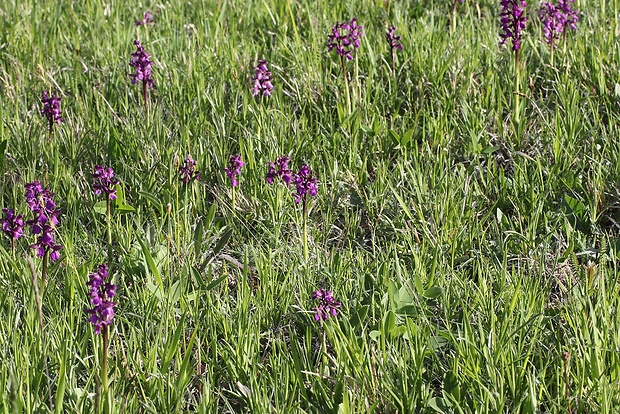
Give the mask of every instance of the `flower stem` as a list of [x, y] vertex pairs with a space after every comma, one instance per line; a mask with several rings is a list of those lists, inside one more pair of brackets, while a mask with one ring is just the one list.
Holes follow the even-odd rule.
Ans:
[[351, 101], [349, 87], [346, 69], [345, 62], [345, 57], [341, 55], [341, 62], [343, 73], [345, 84], [346, 93], [347, 101], [347, 108], [349, 115], [351, 112]]
[[307, 230], [307, 207], [305, 195], [304, 194], [303, 201], [303, 209], [302, 218], [303, 224], [302, 222], [303, 230], [303, 239], [304, 259], [306, 263], [308, 260], [308, 251]]
[[45, 252], [43, 256], [42, 269], [42, 280], [41, 291], [44, 292], [46, 284], [47, 275], [48, 257], [48, 253], [49, 253], [46, 249]]
[[147, 116], [148, 118], [149, 110], [149, 104], [147, 87], [147, 83], [145, 82], [143, 82], [143, 95], [145, 103], [145, 107]]
[[108, 195], [106, 202], [106, 216], [107, 238], [107, 252], [108, 258], [107, 263], [109, 267], [111, 273], [113, 262], [113, 251], [112, 242], [111, 219], [111, 201]]
[[103, 410], [104, 414], [108, 414], [112, 412], [111, 395], [109, 392], [108, 369], [108, 360], [107, 356], [108, 352], [108, 344], [109, 340], [108, 335], [108, 325], [102, 327], [102, 337], [103, 343], [102, 354], [101, 377], [103, 388]]
[[514, 82], [513, 105], [513, 116], [515, 133], [519, 142], [521, 138], [520, 117], [520, 98], [519, 94], [520, 84], [520, 59], [519, 50], [515, 50], [515, 61], [514, 59], [515, 68], [514, 73], [515, 77]]

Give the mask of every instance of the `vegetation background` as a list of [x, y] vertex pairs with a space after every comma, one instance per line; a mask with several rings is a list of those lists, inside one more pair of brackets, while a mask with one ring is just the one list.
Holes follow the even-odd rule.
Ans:
[[[2, 412], [96, 413], [101, 341], [87, 321], [87, 277], [107, 258], [106, 225], [91, 189], [91, 174], [96, 163], [112, 167], [121, 181], [113, 222], [114, 282], [119, 285], [115, 320], [111, 326], [109, 373], [114, 412], [427, 413], [603, 413], [620, 412], [619, 288], [617, 278], [620, 208], [618, 124], [620, 97], [619, 1], [574, 2], [580, 13], [578, 26], [555, 51], [553, 66], [537, 15], [538, 2], [527, 2], [528, 25], [521, 52], [523, 113], [518, 126], [513, 120], [513, 54], [508, 45], [499, 46], [499, 2], [465, 0], [452, 16], [452, 1], [355, 0], [344, 2], [289, 0], [127, 2], [90, 0], [74, 1], [1, 0], [0, 5], [0, 202], [27, 217], [23, 183], [41, 179], [50, 187], [62, 212], [57, 237], [64, 247], [61, 259], [50, 267], [39, 313], [28, 257], [39, 274], [42, 265], [29, 248], [33, 236], [27, 230], [13, 255], [7, 237], [0, 246], [0, 404]], [[303, 259], [300, 211], [286, 187], [265, 184], [268, 161], [288, 153], [295, 168], [306, 162], [320, 179], [319, 195], [312, 200], [308, 223], [310, 259]], [[325, 44], [333, 24], [355, 17], [365, 30], [362, 45], [347, 67], [352, 104], [349, 109], [339, 57], [328, 53]], [[129, 60], [138, 37], [154, 61], [150, 112], [145, 111], [139, 86], [131, 84]], [[324, 286], [342, 302], [338, 316], [320, 324], [313, 319], [311, 292]], [[251, 97], [251, 79], [257, 59], [269, 60], [275, 87], [272, 97], [263, 100]], [[63, 122], [50, 141], [40, 99], [43, 89], [62, 97]], [[231, 154], [241, 154], [246, 163], [233, 207], [231, 187], [223, 171]], [[178, 180], [178, 166], [188, 154], [197, 160], [203, 179], [185, 187]], [[393, 74], [385, 30], [396, 25], [404, 43]], [[154, 14], [154, 26], [133, 24], [149, 9]]]

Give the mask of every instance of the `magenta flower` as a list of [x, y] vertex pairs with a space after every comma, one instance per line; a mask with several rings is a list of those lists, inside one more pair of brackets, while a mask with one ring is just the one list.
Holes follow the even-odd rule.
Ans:
[[539, 16], [543, 25], [543, 32], [546, 42], [554, 47], [556, 46], [555, 43], [566, 30], [569, 27], [574, 30], [576, 29], [576, 24], [578, 20], [578, 13], [570, 7], [573, 0], [558, 0], [558, 5], [556, 6], [550, 2], [544, 2], [540, 4]]
[[88, 321], [93, 324], [95, 334], [100, 334], [104, 326], [110, 325], [114, 317], [114, 308], [117, 304], [109, 300], [116, 295], [117, 286], [104, 281], [108, 276], [108, 267], [105, 263], [98, 267], [97, 272], [89, 275], [89, 280], [87, 284], [90, 288], [89, 296], [91, 305], [94, 307], [84, 310], [89, 316]]
[[153, 16], [150, 11], [148, 11], [143, 13], [143, 19], [141, 20], [136, 20], [135, 24], [136, 26], [147, 25], [154, 25], [154, 20]]
[[59, 125], [66, 120], [62, 117], [61, 110], [61, 106], [60, 102], [62, 98], [57, 97], [54, 95], [49, 96], [48, 91], [42, 91], [42, 97], [41, 101], [44, 105], [44, 108], [40, 111], [42, 115], [47, 118], [49, 127], [49, 134], [51, 139], [53, 135], [53, 126], [55, 123]]
[[23, 215], [16, 215], [13, 209], [3, 208], [4, 217], [0, 221], [3, 232], [12, 240], [18, 239], [22, 236], [24, 223], [23, 219]]
[[571, 5], [574, 0], [558, 0], [558, 4], [557, 9], [560, 10], [563, 15], [564, 32], [568, 26], [573, 30], [576, 30], [577, 26], [576, 25], [578, 21], [578, 11], [572, 10]]
[[241, 169], [245, 164], [242, 160], [240, 155], [231, 155], [229, 159], [229, 167], [225, 169], [226, 175], [231, 181], [233, 187], [237, 187], [239, 183], [237, 177], [240, 175]]
[[312, 176], [310, 169], [307, 165], [303, 165], [300, 169], [299, 173], [295, 174], [293, 178], [293, 182], [295, 183], [296, 193], [293, 194], [296, 204], [303, 202], [305, 209], [306, 199], [307, 195], [316, 196], [318, 192], [318, 179]]
[[143, 96], [148, 109], [148, 99], [147, 88], [153, 88], [154, 84], [154, 80], [152, 76], [152, 71], [151, 71], [153, 62], [150, 60], [150, 56], [144, 49], [138, 40], [134, 40], [134, 44], [137, 48], [136, 52], [132, 53], [132, 58], [130, 62], [130, 66], [135, 67], [136, 73], [128, 75], [132, 78], [132, 84], [136, 84], [140, 80], [143, 86]]
[[317, 307], [313, 308], [314, 312], [315, 312], [314, 317], [317, 322], [321, 322], [327, 320], [330, 316], [337, 317], [337, 309], [340, 308], [341, 304], [340, 302], [336, 301], [333, 295], [333, 291], [331, 291], [321, 288], [312, 293], [312, 300], [318, 300], [319, 302]]
[[53, 200], [53, 194], [48, 189], [44, 189], [39, 181], [25, 184], [25, 193], [26, 201], [34, 215], [34, 219], [25, 222], [31, 226], [32, 232], [36, 236], [36, 242], [29, 247], [37, 250], [37, 257], [45, 257], [49, 252], [49, 258], [53, 261], [59, 260], [60, 256], [61, 245], [55, 243], [54, 234], [55, 230], [59, 223], [58, 217], [61, 210], [56, 208], [56, 204]]
[[94, 194], [99, 195], [105, 193], [107, 198], [114, 201], [117, 197], [116, 192], [116, 186], [120, 181], [114, 177], [114, 172], [112, 168], [106, 168], [100, 165], [97, 165], [92, 175], [93, 180], [93, 184], [92, 186]]
[[255, 74], [253, 79], [253, 83], [252, 94], [254, 97], [259, 96], [270, 96], [272, 92], [273, 88], [273, 83], [272, 74], [268, 68], [268, 61], [258, 59], [258, 65], [254, 67]]
[[360, 38], [364, 36], [363, 27], [357, 24], [356, 18], [354, 18], [349, 22], [340, 22], [333, 26], [331, 34], [328, 37], [327, 47], [329, 52], [336, 49], [336, 52], [339, 56], [344, 57], [348, 60], [353, 60], [353, 52], [361, 46]]
[[273, 184], [276, 178], [280, 177], [287, 186], [291, 184], [292, 178], [292, 172], [287, 164], [290, 162], [290, 158], [287, 156], [282, 156], [277, 158], [276, 162], [269, 162], [269, 170], [266, 176], [266, 180], [268, 184]]
[[518, 51], [521, 46], [522, 31], [525, 30], [527, 18], [525, 14], [526, 1], [522, 0], [499, 0], [502, 7], [500, 15], [501, 19], [501, 24], [503, 32], [501, 35], [502, 39], [501, 44], [504, 44], [508, 39], [512, 39], [513, 49], [514, 51]]
[[183, 165], [179, 167], [179, 178], [182, 183], [187, 184], [193, 180], [200, 180], [200, 171], [195, 169], [197, 162], [188, 155], [184, 161]]
[[48, 91], [42, 91], [42, 97], [41, 101], [44, 105], [44, 109], [40, 111], [42, 115], [46, 117], [50, 125], [54, 123], [59, 124], [65, 121], [62, 117], [61, 110], [61, 106], [60, 102], [62, 98], [60, 98], [54, 95], [49, 96]]
[[395, 33], [397, 29], [393, 26], [388, 28], [388, 30], [385, 35], [387, 41], [390, 46], [391, 50], [402, 50], [402, 45], [400, 41], [401, 40], [401, 36], [396, 35]]

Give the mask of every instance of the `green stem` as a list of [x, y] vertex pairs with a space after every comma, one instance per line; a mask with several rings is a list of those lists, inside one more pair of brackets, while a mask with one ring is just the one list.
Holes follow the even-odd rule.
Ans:
[[308, 250], [307, 229], [307, 207], [305, 195], [304, 194], [303, 205], [302, 222], [303, 232], [303, 239], [304, 259], [306, 263], [308, 260]]
[[341, 56], [341, 63], [345, 82], [345, 86], [347, 101], [347, 106], [348, 114], [352, 113], [351, 112], [351, 100], [349, 88], [349, 85], [346, 71], [345, 58], [344, 56]]
[[148, 118], [149, 112], [149, 104], [147, 87], [147, 83], [145, 82], [143, 82], [143, 97], [145, 102], [145, 106], [147, 118]]
[[520, 67], [519, 50], [515, 50], [515, 61], [514, 59], [515, 66], [514, 74], [515, 74], [514, 84], [513, 105], [513, 115], [515, 130], [515, 134], [517, 135], [517, 139], [520, 141], [521, 137], [520, 118], [520, 98], [519, 94], [520, 84]]
[[102, 354], [101, 377], [103, 388], [103, 413], [108, 414], [112, 412], [111, 395], [109, 392], [108, 367], [108, 360], [107, 356], [108, 352], [108, 344], [109, 340], [108, 335], [108, 325], [103, 326], [102, 336], [103, 342]]
[[45, 252], [43, 256], [42, 271], [42, 278], [41, 295], [45, 291], [47, 275], [48, 259], [49, 253], [46, 249]]
[[108, 195], [106, 199], [106, 216], [107, 238], [107, 262], [110, 273], [112, 273], [113, 255], [112, 237], [111, 220], [111, 201]]

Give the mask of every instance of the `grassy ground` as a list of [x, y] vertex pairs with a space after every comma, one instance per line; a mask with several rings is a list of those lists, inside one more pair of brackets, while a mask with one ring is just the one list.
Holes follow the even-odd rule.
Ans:
[[[470, 0], [458, 5], [453, 27], [452, 2], [363, 0], [344, 2], [289, 0], [133, 2], [0, 0], [0, 186], [0, 204], [32, 218], [24, 199], [24, 183], [40, 179], [53, 191], [62, 215], [56, 238], [64, 247], [60, 260], [49, 264], [47, 284], [41, 283], [42, 260], [34, 256], [30, 229], [17, 242], [14, 254], [6, 236], [0, 246], [0, 401], [3, 412], [132, 412], [494, 413], [499, 412], [618, 413], [620, 389], [619, 289], [617, 275], [620, 210], [619, 84], [618, 2], [574, 2], [581, 12], [578, 27], [552, 54], [544, 41], [535, 3], [528, 4], [529, 23], [521, 50], [520, 121], [515, 123], [513, 55], [508, 45], [499, 46], [499, 2]], [[110, 407], [99, 401], [102, 340], [87, 321], [88, 274], [107, 261], [119, 288], [109, 347]], [[308, 259], [304, 258], [302, 212], [285, 186], [265, 184], [268, 162], [287, 153], [295, 170], [306, 162], [320, 179], [318, 196], [311, 199], [308, 220]], [[94, 165], [112, 166], [120, 180], [118, 205], [131, 205], [133, 211], [116, 208], [111, 220], [112, 260], [108, 260], [107, 225], [91, 186]], [[346, 65], [350, 80], [345, 84], [339, 58], [325, 49], [327, 36], [334, 24], [356, 16], [366, 34], [354, 59]], [[139, 85], [131, 85], [129, 60], [137, 37], [153, 57], [155, 84], [147, 114]], [[311, 292], [324, 286], [343, 303], [338, 316], [320, 324], [313, 319]], [[269, 61], [276, 89], [268, 100], [251, 97], [252, 68], [261, 57]], [[63, 122], [50, 141], [40, 99], [43, 89], [62, 97]], [[240, 154], [246, 162], [235, 197], [224, 172], [230, 154]], [[203, 179], [185, 186], [178, 179], [178, 166], [188, 154], [197, 160]], [[384, 30], [396, 25], [403, 42], [393, 74]], [[133, 26], [147, 9], [154, 13], [154, 26]]]

